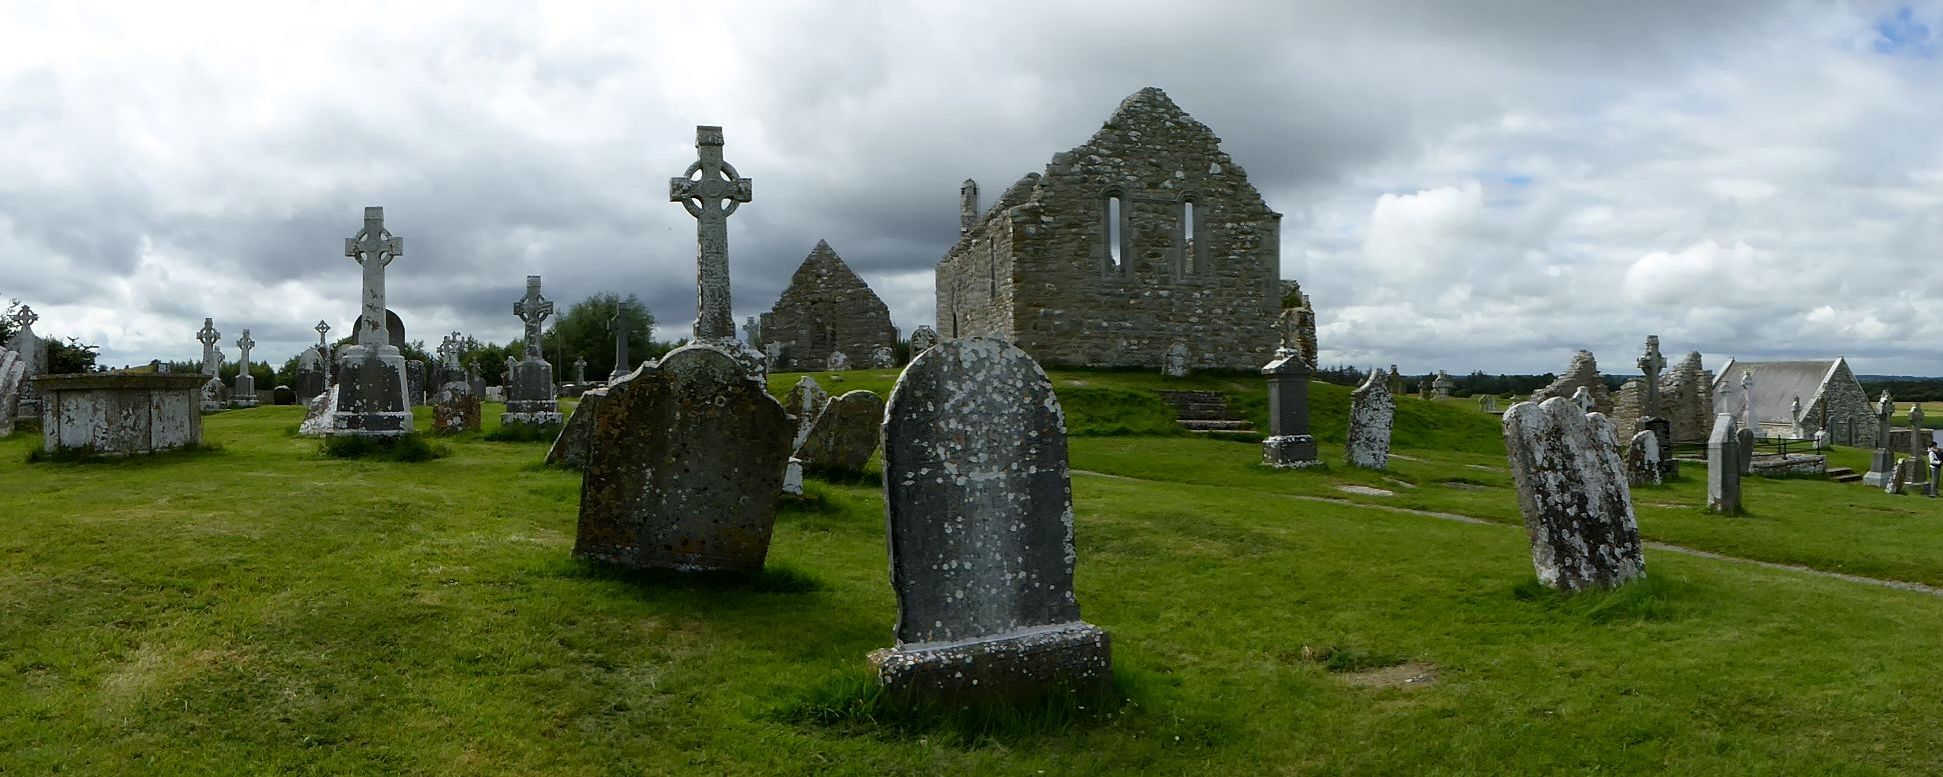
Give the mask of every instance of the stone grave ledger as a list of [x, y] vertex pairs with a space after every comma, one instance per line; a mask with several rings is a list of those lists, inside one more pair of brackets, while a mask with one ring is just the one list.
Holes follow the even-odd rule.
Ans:
[[147, 374], [85, 373], [45, 376], [35, 379], [42, 396], [42, 429], [44, 450], [87, 449], [102, 455], [123, 456], [153, 453], [202, 442], [201, 389], [207, 379], [199, 374]]
[[773, 529], [779, 493], [794, 427], [782, 406], [732, 356], [712, 346], [691, 344], [672, 351], [657, 364], [645, 364], [610, 386], [593, 419], [592, 440], [587, 452], [575, 549], [577, 557], [637, 568], [685, 571], [757, 572], [762, 568]]
[[1049, 691], [1102, 689], [1111, 683], [1110, 643], [1106, 632], [1082, 621], [1072, 586], [1075, 566], [1074, 527], [1063, 415], [1048, 379], [1035, 362], [1017, 347], [992, 338], [948, 340], [920, 354], [899, 378], [885, 412], [883, 472], [892, 578], [899, 605], [895, 648], [873, 652], [869, 659], [885, 689], [894, 694], [956, 702], [1031, 696]]
[[1508, 456], [1530, 542], [1534, 567], [1541, 584], [1567, 591], [1615, 586], [1645, 574], [1642, 550], [1627, 479], [1612, 424], [1601, 413], [1588, 414], [1568, 399], [1555, 397], [1539, 403], [1523, 402], [1506, 409], [1502, 422]]

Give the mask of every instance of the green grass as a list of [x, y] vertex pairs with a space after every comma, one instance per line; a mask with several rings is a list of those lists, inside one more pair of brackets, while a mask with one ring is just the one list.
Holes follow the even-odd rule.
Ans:
[[[290, 435], [302, 408], [268, 407], [207, 417], [209, 451], [124, 464], [26, 463], [29, 436], [0, 444], [0, 773], [157, 774], [1491, 774], [1893, 774], [1943, 770], [1943, 690], [1929, 674], [1943, 643], [1943, 598], [1649, 549], [1647, 581], [1609, 592], [1567, 597], [1536, 587], [1501, 451], [1482, 450], [1494, 418], [1421, 403], [1429, 429], [1398, 429], [1401, 458], [1387, 474], [1342, 467], [1340, 444], [1323, 435], [1328, 471], [1275, 472], [1259, 466], [1260, 446], [1171, 435], [1089, 436], [1072, 443], [1074, 478], [1078, 594], [1086, 619], [1113, 634], [1117, 698], [972, 714], [900, 709], [872, 696], [863, 656], [890, 643], [896, 608], [886, 575], [883, 506], [874, 486], [811, 481], [805, 499], [785, 501], [764, 575], [706, 581], [619, 572], [570, 559], [579, 487], [576, 474], [537, 467], [546, 445], [452, 437], [448, 457], [415, 464], [319, 457], [316, 441]], [[1748, 481], [1749, 519], [1722, 519], [1701, 513], [1702, 478], [1636, 493], [1647, 535], [1728, 552], [1943, 583], [1943, 503], [1819, 481]], [[1139, 392], [1169, 382], [1143, 375], [1056, 373], [1075, 388]], [[1397, 505], [1484, 518], [1474, 525], [1375, 508]], [[1384, 672], [1407, 668], [1434, 681], [1384, 684]], [[1343, 493], [1337, 485], [1385, 487], [1389, 498]], [[1318, 390], [1318, 426], [1336, 400]]]

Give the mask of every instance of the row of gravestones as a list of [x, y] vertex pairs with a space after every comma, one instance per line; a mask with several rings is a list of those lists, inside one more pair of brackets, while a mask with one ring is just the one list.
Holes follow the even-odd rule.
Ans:
[[900, 375], [887, 404], [868, 391], [853, 391], [831, 400], [814, 381], [798, 382], [784, 407], [736, 358], [710, 345], [687, 345], [586, 396], [549, 453], [549, 461], [584, 469], [575, 556], [639, 569], [747, 573], [763, 568], [785, 480], [802, 471], [855, 474], [881, 442], [892, 576], [899, 604], [897, 645], [869, 656], [880, 680], [890, 692], [963, 699], [1016, 696], [1056, 688], [1098, 688], [1111, 681], [1109, 636], [1081, 619], [1072, 586], [1074, 566], [1073, 517], [1063, 415], [1047, 376], [1022, 350], [998, 340], [971, 337], [926, 348]]

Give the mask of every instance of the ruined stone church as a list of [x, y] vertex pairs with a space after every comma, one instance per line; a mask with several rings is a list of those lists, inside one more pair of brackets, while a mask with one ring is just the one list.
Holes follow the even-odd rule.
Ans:
[[1027, 174], [981, 213], [976, 182], [967, 180], [961, 191], [961, 236], [936, 269], [937, 324], [943, 337], [994, 335], [1010, 340], [1043, 363], [1103, 367], [1160, 367], [1174, 344], [1184, 345], [1191, 368], [1255, 369], [1271, 360], [1281, 339], [1277, 325], [1283, 298], [1279, 272], [1279, 214], [1270, 209], [1210, 128], [1188, 115], [1156, 87], [1130, 95], [1085, 144], [1055, 155], [1042, 173]]
[[863, 366], [877, 349], [895, 349], [898, 337], [886, 305], [825, 241], [820, 240], [792, 276], [790, 283], [770, 312], [761, 315], [758, 335], [766, 351], [772, 352], [771, 370], [825, 370], [833, 353], [842, 352], [850, 364]]

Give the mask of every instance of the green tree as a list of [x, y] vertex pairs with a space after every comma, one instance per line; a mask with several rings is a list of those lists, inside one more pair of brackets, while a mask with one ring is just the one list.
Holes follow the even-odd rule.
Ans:
[[77, 337], [63, 339], [50, 337], [45, 340], [46, 352], [46, 373], [51, 374], [66, 374], [94, 371], [96, 364], [98, 346], [80, 343]]
[[563, 379], [572, 379], [572, 365], [577, 357], [587, 361], [586, 375], [591, 380], [604, 380], [614, 370], [615, 342], [613, 323], [617, 309], [625, 304], [628, 314], [629, 337], [628, 344], [629, 359], [637, 363], [667, 351], [653, 340], [654, 317], [634, 294], [623, 299], [616, 293], [596, 293], [568, 307], [565, 313], [557, 317], [543, 335], [547, 359], [555, 365]]

